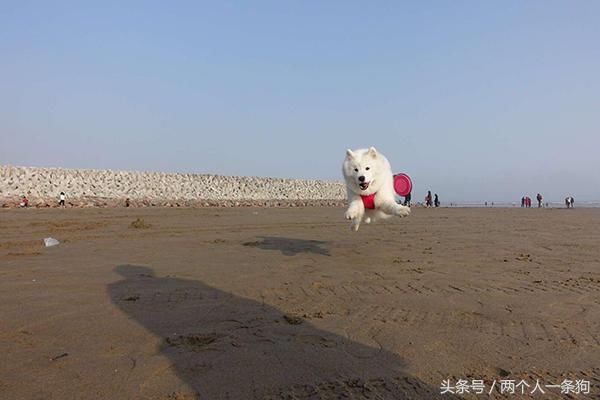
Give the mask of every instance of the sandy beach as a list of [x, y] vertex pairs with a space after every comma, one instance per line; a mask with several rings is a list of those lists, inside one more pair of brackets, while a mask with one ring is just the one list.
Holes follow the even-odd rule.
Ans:
[[[414, 209], [411, 217], [364, 227], [352, 234], [341, 208], [275, 208], [16, 209], [0, 211], [0, 399], [403, 399], [454, 398], [439, 392], [443, 380], [484, 380], [488, 391], [493, 380], [512, 379], [547, 385], [558, 385], [565, 379], [590, 381], [590, 393], [575, 395], [571, 398], [600, 398], [600, 250], [598, 243], [599, 209]], [[551, 386], [543, 395], [502, 395], [495, 388], [492, 398], [567, 398]], [[42, 238], [51, 236], [62, 242], [57, 247], [43, 248]], [[460, 397], [473, 398], [491, 397], [470, 393]]]

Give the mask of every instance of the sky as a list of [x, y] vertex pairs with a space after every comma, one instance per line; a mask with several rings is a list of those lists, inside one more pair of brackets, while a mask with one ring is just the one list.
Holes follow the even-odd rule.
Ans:
[[571, 195], [578, 201], [600, 201], [600, 1], [575, 1], [259, 1], [193, 1], [3, 2], [0, 12], [0, 164], [7, 165], [201, 173], [341, 180], [341, 166], [346, 149], [374, 146], [389, 158], [395, 172], [408, 172], [414, 183], [413, 199], [420, 199], [430, 189], [443, 201], [519, 201], [524, 193], [533, 198], [538, 191], [550, 202]]

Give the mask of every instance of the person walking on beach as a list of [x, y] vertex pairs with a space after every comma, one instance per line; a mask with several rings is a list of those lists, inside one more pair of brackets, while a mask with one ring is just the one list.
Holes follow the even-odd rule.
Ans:
[[432, 205], [432, 198], [431, 191], [428, 191], [427, 196], [426, 194], [425, 201], [426, 207], [431, 207]]
[[409, 192], [405, 197], [403, 205], [406, 206], [410, 207], [411, 205], [411, 192]]
[[437, 192], [434, 196], [434, 203], [435, 207], [439, 207], [440, 205], [440, 203], [439, 198]]
[[574, 200], [572, 196], [567, 196], [565, 199], [565, 203], [567, 208], [573, 208], [574, 206]]
[[19, 206], [23, 208], [27, 208], [28, 206], [28, 200], [26, 196], [24, 195], [22, 198], [21, 202], [20, 202]]
[[525, 206], [525, 200], [526, 202], [525, 197], [524, 195], [521, 200], [521, 208], [524, 208]]
[[538, 202], [538, 208], [541, 208], [542, 206], [542, 202], [543, 198], [541, 194], [539, 192], [536, 197], [536, 198]]
[[65, 206], [65, 197], [66, 199], [65, 193], [61, 191], [60, 195], [59, 196], [59, 206], [64, 208]]

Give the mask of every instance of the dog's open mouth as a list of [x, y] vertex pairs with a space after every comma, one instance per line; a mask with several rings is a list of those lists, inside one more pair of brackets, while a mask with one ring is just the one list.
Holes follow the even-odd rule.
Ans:
[[363, 182], [359, 183], [359, 186], [361, 190], [365, 190], [369, 187], [369, 183], [367, 182]]

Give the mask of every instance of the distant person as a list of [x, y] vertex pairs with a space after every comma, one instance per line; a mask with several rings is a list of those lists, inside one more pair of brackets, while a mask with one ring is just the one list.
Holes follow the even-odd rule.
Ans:
[[23, 196], [21, 201], [19, 205], [19, 206], [23, 208], [27, 208], [28, 206], [28, 200], [26, 196]]
[[487, 206], [488, 208], [488, 202], [487, 201], [484, 203], [486, 208]]
[[130, 207], [130, 199], [128, 198], [126, 198], [125, 203], [125, 207]]
[[426, 194], [425, 201], [426, 207], [431, 207], [432, 205], [432, 198], [431, 191], [428, 191], [427, 196]]
[[565, 203], [567, 208], [573, 208], [574, 206], [574, 200], [572, 196], [569, 196], [565, 198]]
[[440, 203], [439, 198], [437, 192], [434, 196], [434, 203], [435, 207], [439, 207], [440, 205]]
[[536, 197], [536, 198], [538, 202], [538, 208], [541, 208], [542, 206], [542, 202], [543, 198], [541, 194], [539, 192]]
[[403, 205], [406, 206], [410, 207], [411, 205], [411, 192], [410, 192], [405, 196]]
[[65, 197], [66, 199], [65, 193], [61, 191], [60, 195], [59, 196], [59, 206], [64, 208], [65, 206]]
[[524, 208], [525, 206], [526, 200], [524, 195], [521, 200], [521, 208]]

